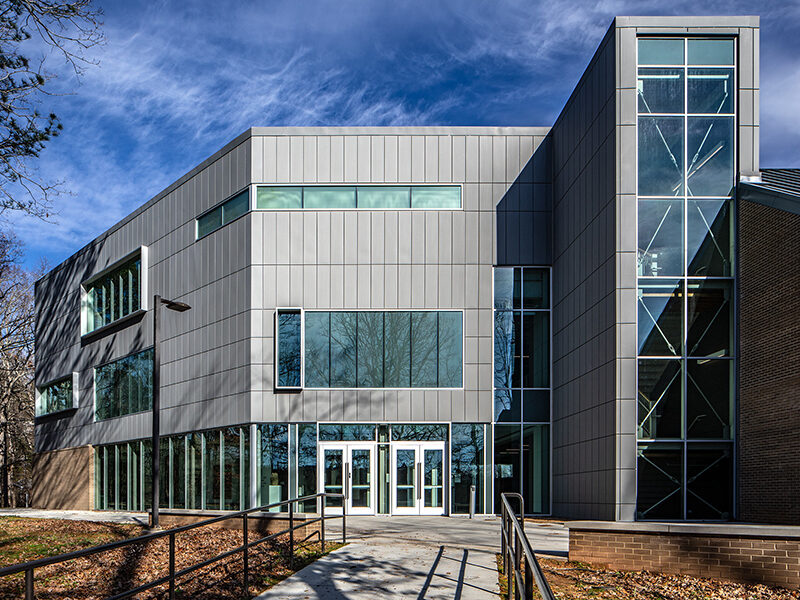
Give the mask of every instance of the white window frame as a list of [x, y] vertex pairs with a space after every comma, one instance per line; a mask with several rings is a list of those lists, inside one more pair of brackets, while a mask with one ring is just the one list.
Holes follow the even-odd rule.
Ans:
[[[79, 408], [79, 392], [78, 388], [79, 380], [79, 372], [73, 372], [69, 375], [52, 379], [41, 385], [35, 387], [35, 417], [40, 417], [64, 413]], [[71, 378], [72, 394], [72, 406], [58, 411], [48, 412], [44, 412], [42, 404], [45, 395], [42, 391], [54, 384]]]

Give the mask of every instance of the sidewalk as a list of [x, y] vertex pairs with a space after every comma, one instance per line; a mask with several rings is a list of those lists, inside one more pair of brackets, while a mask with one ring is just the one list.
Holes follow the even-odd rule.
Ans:
[[148, 512], [123, 512], [76, 510], [54, 510], [27, 508], [12, 508], [10, 509], [0, 509], [0, 517], [17, 517], [47, 519], [56, 519], [77, 520], [97, 522], [130, 523], [148, 526]]

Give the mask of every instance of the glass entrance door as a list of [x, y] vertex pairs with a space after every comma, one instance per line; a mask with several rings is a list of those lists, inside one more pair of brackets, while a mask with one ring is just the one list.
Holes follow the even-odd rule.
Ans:
[[[375, 457], [375, 447], [369, 444], [321, 444], [322, 464], [321, 474], [322, 480], [321, 489], [328, 493], [343, 494], [348, 514], [375, 514], [375, 487], [374, 483]], [[326, 511], [341, 512], [342, 506], [342, 498], [325, 498]]]
[[393, 514], [426, 514], [437, 515], [444, 514], [444, 442], [424, 442], [422, 443], [405, 443], [393, 445], [392, 478]]

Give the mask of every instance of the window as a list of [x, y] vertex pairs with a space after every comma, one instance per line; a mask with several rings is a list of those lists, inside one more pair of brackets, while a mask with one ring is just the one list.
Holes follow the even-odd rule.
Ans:
[[[344, 311], [327, 312], [305, 311], [305, 388], [456, 388], [462, 385], [463, 361], [463, 334], [462, 315], [460, 311], [401, 311], [396, 312]], [[291, 349], [287, 357], [280, 355], [283, 350], [279, 347], [278, 365], [291, 362]]]
[[103, 420], [152, 409], [152, 388], [153, 350], [149, 349], [95, 368], [94, 373], [95, 403], [95, 420]]
[[299, 309], [286, 310], [281, 308], [276, 314], [277, 325], [276, 330], [276, 378], [275, 385], [276, 389], [296, 389], [302, 387], [302, 349], [301, 328], [302, 315]]
[[[332, 210], [341, 209], [389, 210], [394, 209], [461, 209], [461, 186], [265, 186], [258, 186], [256, 192], [256, 208], [261, 210], [282, 209]], [[201, 218], [207, 217], [217, 225], [210, 224], [211, 230], [224, 224], [221, 216], [213, 216], [213, 211]]]
[[82, 335], [88, 334], [147, 308], [147, 247], [141, 247], [107, 270], [85, 282], [81, 286], [81, 309]]
[[249, 211], [249, 187], [228, 200], [197, 218], [196, 223], [196, 237], [199, 239], [228, 224], [245, 214]]
[[40, 416], [77, 408], [77, 373], [73, 373], [71, 376], [59, 380], [37, 389], [36, 409], [35, 416]]

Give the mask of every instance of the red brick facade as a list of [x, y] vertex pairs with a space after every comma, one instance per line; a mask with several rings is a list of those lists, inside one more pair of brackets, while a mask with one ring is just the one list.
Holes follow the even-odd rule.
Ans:
[[800, 216], [744, 200], [739, 206], [740, 330], [740, 346], [738, 461], [738, 521], [783, 524], [800, 524]]
[[685, 534], [570, 529], [569, 560], [597, 564], [620, 570], [640, 570], [714, 578], [744, 583], [760, 583], [791, 588], [800, 588], [800, 538], [782, 538]]

